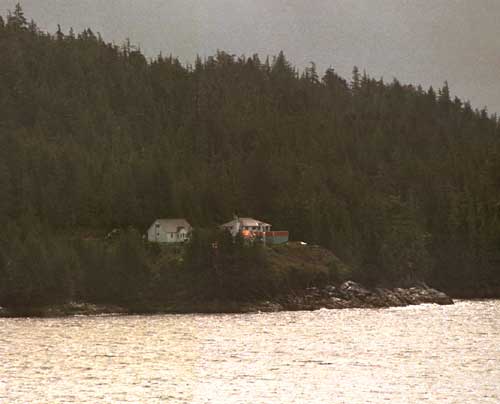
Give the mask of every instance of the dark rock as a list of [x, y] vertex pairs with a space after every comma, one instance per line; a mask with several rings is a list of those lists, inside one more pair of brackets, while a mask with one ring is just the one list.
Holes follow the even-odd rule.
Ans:
[[280, 304], [276, 302], [264, 301], [266, 302], [262, 302], [256, 306], [257, 310], [263, 312], [276, 312], [283, 311], [283, 306]]
[[434, 303], [442, 305], [453, 304], [453, 300], [449, 296], [442, 292], [432, 288], [424, 288], [426, 289], [418, 288], [411, 288], [412, 292], [416, 294], [419, 303]]
[[329, 297], [333, 297], [341, 299], [346, 299], [346, 294], [336, 287], [332, 285], [328, 285], [324, 288], [325, 294]]
[[396, 307], [405, 306], [409, 304], [404, 300], [402, 300], [396, 292], [390, 289], [380, 288], [376, 288], [375, 291], [383, 302], [385, 307]]
[[347, 281], [340, 285], [340, 290], [349, 296], [352, 296], [360, 298], [366, 297], [372, 294], [372, 292], [367, 289], [363, 286], [353, 281]]
[[452, 299], [444, 293], [431, 288], [422, 283], [410, 288], [397, 288], [391, 289], [383, 288], [369, 289], [358, 283], [351, 281], [346, 281], [338, 287], [332, 285], [328, 285], [320, 289], [314, 287], [306, 289], [302, 295], [298, 295], [286, 296], [283, 308], [287, 310], [311, 310], [323, 308], [372, 308], [395, 307], [420, 304], [424, 303], [447, 304], [453, 304]]
[[[293, 292], [282, 296], [272, 301], [241, 302], [231, 301], [221, 301], [179, 302], [163, 306], [148, 306], [149, 313], [228, 313], [273, 312], [287, 310], [315, 310], [323, 308], [332, 309], [357, 308], [375, 308], [392, 307], [430, 303], [443, 305], [454, 303], [449, 296], [442, 292], [422, 284], [408, 288], [378, 288], [371, 290], [353, 281], [347, 281], [338, 287], [333, 285], [328, 285], [322, 288], [310, 287], [303, 291]], [[73, 302], [61, 305], [23, 310], [15, 310], [0, 307], [0, 317], [20, 317], [29, 316], [44, 317], [76, 315], [115, 314], [138, 313], [137, 311], [116, 306], [97, 305], [86, 303], [77, 303]]]

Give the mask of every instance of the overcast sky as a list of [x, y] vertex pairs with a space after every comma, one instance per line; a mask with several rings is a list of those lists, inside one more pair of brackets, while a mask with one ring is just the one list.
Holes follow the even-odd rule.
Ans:
[[[160, 53], [177, 55], [184, 62], [192, 61], [197, 53], [202, 56], [214, 54], [217, 48], [238, 55], [245, 54], [274, 55], [283, 50], [288, 59], [301, 70], [311, 61], [315, 61], [321, 73], [330, 65], [344, 77], [349, 78], [354, 64], [376, 78], [383, 76], [386, 81], [396, 77], [402, 82], [439, 87], [447, 79], [453, 94], [471, 101], [474, 107], [487, 106], [490, 112], [500, 112], [500, 0], [231, 0], [22, 0], [21, 4], [28, 18], [33, 18], [42, 29], [55, 32], [58, 22], [66, 33], [71, 26], [78, 32], [87, 27], [101, 34], [105, 40], [121, 44], [127, 37], [149, 56], [155, 56]], [[13, 8], [17, 0], [0, 0], [0, 13], [5, 15], [7, 10]]]

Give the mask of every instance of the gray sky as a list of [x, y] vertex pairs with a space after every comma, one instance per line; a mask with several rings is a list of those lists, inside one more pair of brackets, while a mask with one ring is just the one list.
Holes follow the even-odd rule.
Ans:
[[[28, 18], [33, 18], [42, 29], [54, 32], [59, 22], [66, 33], [71, 26], [78, 32], [87, 27], [101, 34], [105, 40], [121, 44], [127, 37], [149, 56], [171, 53], [185, 62], [193, 60], [196, 53], [202, 56], [214, 54], [217, 48], [237, 55], [258, 53], [262, 57], [284, 51], [288, 59], [301, 70], [311, 61], [315, 61], [321, 73], [330, 65], [345, 78], [350, 78], [354, 64], [374, 77], [383, 76], [386, 81], [396, 77], [402, 82], [439, 87], [447, 79], [453, 94], [471, 101], [474, 107], [487, 106], [490, 112], [500, 112], [500, 0], [260, 0], [22, 0], [21, 4]], [[13, 8], [17, 0], [0, 0], [0, 13], [5, 15], [7, 10]]]

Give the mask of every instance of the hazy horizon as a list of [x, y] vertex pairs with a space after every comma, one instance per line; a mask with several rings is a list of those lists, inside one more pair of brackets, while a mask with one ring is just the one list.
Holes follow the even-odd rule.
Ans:
[[[462, 0], [422, 0], [418, 1], [380, 0], [376, 1], [320, 0], [310, 4], [294, 0], [265, 1], [219, 0], [202, 1], [186, 0], [151, 0], [146, 2], [130, 0], [82, 0], [75, 2], [60, 0], [23, 0], [21, 4], [28, 19], [33, 19], [43, 31], [55, 32], [59, 23], [65, 33], [71, 27], [78, 33], [89, 26], [94, 32], [99, 32], [105, 41], [121, 44], [128, 38], [150, 57], [172, 54], [185, 63], [191, 63], [196, 55], [207, 56], [214, 54], [218, 49], [237, 55], [258, 53], [262, 57], [276, 55], [281, 49], [293, 65], [302, 71], [313, 60], [321, 73], [330, 66], [348, 80], [354, 65], [367, 72], [370, 76], [390, 81], [395, 77], [402, 82], [416, 85], [440, 87], [448, 80], [452, 93], [464, 100], [470, 100], [474, 108], [486, 107], [490, 113], [500, 112], [500, 26], [496, 23], [500, 14], [500, 2], [493, 0], [470, 2]], [[18, 0], [0, 0], [0, 14], [4, 15], [15, 6]]]

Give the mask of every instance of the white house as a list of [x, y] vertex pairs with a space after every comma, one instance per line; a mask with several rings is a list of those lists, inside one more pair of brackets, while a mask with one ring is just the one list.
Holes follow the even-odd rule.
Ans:
[[271, 228], [271, 225], [267, 223], [251, 218], [243, 218], [235, 217], [232, 221], [222, 224], [220, 227], [227, 230], [234, 236], [239, 233], [246, 234], [257, 232], [269, 232]]
[[156, 219], [147, 231], [147, 235], [148, 241], [164, 243], [180, 243], [189, 240], [190, 235], [193, 227], [184, 219], [180, 218], [178, 219]]

